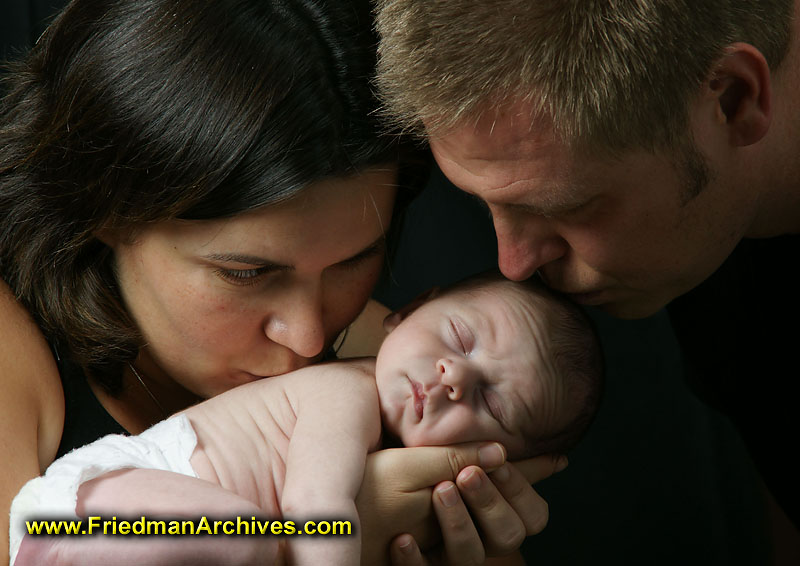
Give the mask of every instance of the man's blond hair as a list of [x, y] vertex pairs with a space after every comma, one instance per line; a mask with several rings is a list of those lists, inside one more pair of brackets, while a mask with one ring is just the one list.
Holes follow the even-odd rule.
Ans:
[[543, 115], [552, 120], [556, 132], [564, 141], [611, 149], [669, 146], [677, 147], [686, 142], [687, 103], [727, 45], [741, 40], [758, 48], [774, 70], [784, 56], [789, 42], [792, 0], [377, 0], [377, 27], [380, 34], [378, 85], [388, 115], [405, 129], [430, 136], [473, 121], [502, 102], [524, 99], [531, 103], [532, 119]]

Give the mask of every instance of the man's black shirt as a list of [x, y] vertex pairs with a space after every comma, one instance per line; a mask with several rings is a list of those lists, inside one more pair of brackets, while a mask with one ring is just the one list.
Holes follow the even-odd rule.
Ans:
[[795, 263], [800, 257], [800, 235], [742, 241], [722, 266], [706, 282], [668, 305], [668, 311], [685, 359], [687, 383], [701, 399], [726, 414], [736, 426], [765, 482], [778, 502], [796, 526], [800, 527], [800, 460], [795, 453], [799, 445], [800, 415], [798, 400], [800, 393], [800, 271]]

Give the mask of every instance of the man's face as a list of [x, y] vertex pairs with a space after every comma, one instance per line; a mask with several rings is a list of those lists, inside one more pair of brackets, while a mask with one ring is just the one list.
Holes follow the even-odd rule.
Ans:
[[[614, 315], [629, 318], [646, 317], [703, 281], [724, 261], [746, 231], [756, 206], [746, 186], [727, 168], [710, 167], [709, 181], [700, 194], [691, 199], [686, 195], [692, 182], [685, 168], [672, 155], [641, 150], [625, 152], [617, 158], [572, 154], [566, 145], [556, 139], [549, 124], [521, 118], [528, 115], [521, 105], [431, 140], [431, 149], [442, 171], [454, 184], [488, 204], [498, 238], [499, 268], [508, 278], [522, 281], [538, 271], [550, 286], [568, 294], [579, 303], [598, 306]], [[718, 152], [712, 144], [699, 145], [713, 164]]]

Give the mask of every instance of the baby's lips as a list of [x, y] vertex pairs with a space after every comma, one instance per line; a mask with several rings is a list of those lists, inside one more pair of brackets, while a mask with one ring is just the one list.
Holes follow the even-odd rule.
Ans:
[[416, 381], [409, 379], [410, 385], [411, 385], [413, 406], [418, 420], [421, 421], [423, 417], [426, 403], [426, 396], [422, 390], [422, 386]]

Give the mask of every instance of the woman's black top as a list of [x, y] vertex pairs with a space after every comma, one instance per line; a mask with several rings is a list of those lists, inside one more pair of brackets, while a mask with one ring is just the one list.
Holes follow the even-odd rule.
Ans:
[[65, 401], [65, 419], [63, 432], [57, 455], [59, 457], [78, 447], [88, 444], [101, 437], [110, 434], [127, 434], [126, 430], [107, 412], [92, 391], [81, 367], [66, 360], [57, 359], [57, 363], [64, 391]]

